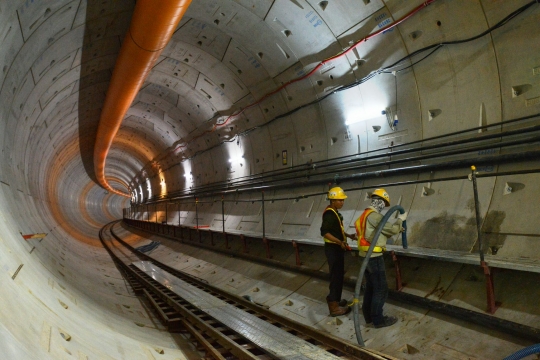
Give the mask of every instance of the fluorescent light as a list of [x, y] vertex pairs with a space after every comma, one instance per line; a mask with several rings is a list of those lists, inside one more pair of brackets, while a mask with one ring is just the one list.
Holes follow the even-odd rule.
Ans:
[[350, 125], [376, 118], [382, 116], [381, 111], [374, 108], [367, 110], [358, 110], [358, 109], [347, 114], [346, 117], [345, 125], [349, 126]]
[[234, 163], [241, 163], [243, 160], [243, 156], [237, 156], [239, 157], [234, 157], [229, 159], [229, 161], [231, 164]]

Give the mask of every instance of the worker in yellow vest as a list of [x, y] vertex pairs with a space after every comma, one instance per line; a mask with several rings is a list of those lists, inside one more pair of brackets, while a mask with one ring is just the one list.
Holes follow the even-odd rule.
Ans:
[[320, 232], [325, 244], [325, 253], [329, 268], [330, 279], [329, 290], [329, 294], [326, 299], [328, 304], [329, 311], [331, 316], [337, 316], [344, 315], [350, 312], [351, 308], [347, 306], [347, 301], [341, 299], [344, 276], [344, 254], [350, 248], [347, 243], [347, 237], [356, 241], [356, 234], [350, 234], [346, 233], [343, 225], [343, 217], [338, 210], [342, 208], [347, 197], [341, 187], [334, 187], [328, 191], [328, 197], [330, 204], [323, 213]]
[[[398, 219], [394, 224], [386, 223], [383, 228], [374, 248], [367, 265], [365, 274], [366, 284], [363, 300], [362, 309], [363, 315], [367, 324], [373, 324], [376, 328], [380, 328], [392, 325], [397, 322], [397, 318], [393, 316], [387, 316], [383, 315], [383, 307], [388, 295], [388, 286], [386, 276], [383, 254], [386, 249], [387, 238], [395, 235], [403, 231], [402, 223], [407, 217], [407, 213], [398, 215]], [[378, 226], [383, 217], [381, 212], [385, 207], [390, 206], [390, 198], [387, 192], [383, 188], [375, 190], [370, 196], [372, 205], [365, 210], [355, 223], [356, 232], [358, 237], [358, 243], [359, 255], [365, 258], [370, 246]]]

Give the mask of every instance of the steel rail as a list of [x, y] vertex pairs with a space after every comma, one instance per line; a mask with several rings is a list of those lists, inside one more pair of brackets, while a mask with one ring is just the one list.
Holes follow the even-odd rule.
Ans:
[[[389, 289], [389, 298], [399, 302], [409, 304], [434, 311], [454, 318], [472, 323], [483, 327], [487, 329], [494, 330], [521, 338], [537, 342], [540, 342], [540, 329], [470, 310], [446, 303], [442, 303], [429, 299], [395, 290]], [[213, 252], [225, 254], [259, 264], [265, 264], [272, 267], [310, 276], [328, 281], [328, 272], [308, 268], [304, 266], [296, 266], [275, 260], [225, 249], [193, 241], [186, 240], [182, 240], [182, 243], [187, 245], [205, 249]], [[356, 283], [356, 278], [345, 277], [343, 284], [353, 290]], [[159, 234], [159, 236], [175, 241], [180, 241], [180, 239], [164, 234]], [[142, 229], [132, 225], [128, 225], [144, 232], [153, 233], [152, 231]], [[531, 173], [527, 170], [519, 173]], [[136, 222], [142, 222], [137, 220], [130, 220]], [[239, 235], [229, 233], [227, 235]]]
[[[498, 331], [531, 341], [540, 342], [540, 329], [506, 320], [482, 313], [470, 310], [446, 303], [442, 303], [429, 299], [395, 290], [389, 289], [389, 298], [397, 301], [435, 311], [457, 319], [466, 321], [489, 329]], [[164, 234], [157, 233], [160, 236], [175, 241], [180, 241], [184, 244], [221, 254], [225, 254], [259, 264], [263, 264], [288, 271], [305, 275], [324, 280], [328, 279], [329, 273], [299, 265], [295, 266], [279, 261], [263, 257], [217, 247], [211, 245], [185, 239], [181, 241], [179, 238]], [[344, 280], [344, 285], [354, 290], [357, 278], [346, 277]], [[131, 227], [135, 227], [138, 230], [152, 234], [156, 234], [154, 232], [137, 227], [136, 225], [127, 225]], [[226, 236], [234, 235], [238, 236], [238, 234], [226, 233]], [[134, 220], [129, 221], [142, 223], [142, 221]], [[530, 171], [523, 171], [523, 173], [530, 173]], [[260, 241], [261, 238], [252, 237]]]
[[[275, 358], [239, 334], [235, 332], [233, 336], [225, 334], [229, 328], [223, 327], [221, 323], [207, 321], [200, 315], [201, 311], [181, 298], [181, 297], [156, 281], [142, 271], [137, 271], [132, 264], [129, 268], [138, 281], [145, 285], [146, 289], [150, 290], [171, 307], [179, 314], [202, 332], [209, 335], [225, 348], [233, 355], [242, 359], [248, 359]], [[249, 350], [259, 353], [255, 354]], [[249, 347], [245, 345], [249, 342]], [[261, 357], [262, 353], [266, 356]], [[213, 350], [213, 353], [218, 352]], [[216, 351], [216, 348], [212, 346]]]
[[[270, 311], [254, 303], [243, 298], [226, 292], [201, 281], [195, 277], [168, 266], [158, 261], [147, 255], [136, 250], [116, 235], [111, 227], [110, 232], [114, 239], [131, 251], [142, 260], [149, 261], [155, 265], [184, 281], [197, 287], [231, 304], [275, 325], [320, 347], [331, 353], [344, 359], [394, 359], [374, 351], [366, 349], [345, 341], [328, 333], [323, 333], [312, 328], [281, 316]], [[149, 287], [153, 280], [151, 278], [143, 280], [144, 275], [132, 275], [144, 283], [145, 287]], [[162, 300], [164, 299], [163, 294], [167, 294], [168, 289], [161, 291], [159, 295]], [[168, 300], [166, 304], [178, 310], [175, 305]], [[159, 288], [159, 285], [152, 285], [153, 288]], [[133, 273], [133, 269], [128, 270]]]
[[[104, 247], [108, 252], [114, 262], [121, 270], [122, 275], [128, 275], [130, 279], [128, 281], [137, 295], [136, 288], [140, 289], [138, 295], [144, 294], [153, 304], [161, 319], [170, 319], [160, 308], [153, 296], [157, 297], [175, 311], [175, 315], [179, 316], [182, 323], [187, 322], [190, 326], [185, 329], [194, 335], [194, 339], [207, 350], [207, 355], [211, 355], [215, 359], [224, 359], [222, 352], [227, 353], [241, 359], [274, 359], [271, 355], [264, 356], [260, 356], [264, 351], [253, 346], [252, 349], [257, 349], [258, 355], [252, 353], [247, 350], [245, 344], [240, 344], [230, 339], [230, 337], [219, 331], [193, 311], [193, 307], [189, 308], [189, 304], [180, 302], [181, 298], [153, 279], [137, 268], [131, 265], [127, 265], [117, 256], [113, 252], [104, 241], [103, 236], [106, 227], [111, 227], [114, 222], [106, 225], [100, 230], [100, 239]], [[207, 334], [219, 344], [219, 347], [206, 340], [203, 334]], [[206, 341], [198, 341], [204, 339]]]

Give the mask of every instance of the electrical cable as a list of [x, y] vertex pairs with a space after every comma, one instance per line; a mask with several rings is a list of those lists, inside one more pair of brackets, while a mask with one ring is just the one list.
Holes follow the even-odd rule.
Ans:
[[438, 50], [442, 48], [442, 45], [438, 45], [440, 46], [435, 47], [435, 49], [424, 57], [408, 66], [404, 68], [390, 72], [389, 71], [385, 71], [382, 73], [396, 73], [401, 72], [409, 68], [410, 68], [424, 60]]
[[[399, 60], [393, 64], [384, 68], [384, 70], [387, 70], [406, 60], [415, 56], [425, 51], [435, 48], [433, 52], [437, 50], [443, 46], [450, 45], [455, 45], [470, 42], [482, 37], [490, 33], [506, 24], [511, 20], [523, 12], [536, 3], [536, 0], [533, 0], [527, 4], [517, 9], [511, 13], [494, 25], [483, 32], [479, 34], [469, 38], [460, 40], [450, 41], [433, 44], [417, 50], [405, 57]], [[415, 64], [425, 59], [426, 57], [431, 55], [431, 53], [417, 62]]]
[[[231, 119], [238, 116], [248, 109], [260, 103], [266, 99], [293, 84], [311, 76], [319, 69], [329, 62], [342, 57], [346, 55], [360, 44], [395, 27], [435, 1], [436, 0], [428, 0], [415, 8], [407, 14], [393, 23], [388, 25], [369, 35], [364, 38], [357, 41], [344, 51], [325, 59], [318, 64], [311, 70], [308, 73], [287, 82], [283, 84], [276, 89], [266, 94], [253, 103], [250, 104], [227, 117], [224, 122], [214, 124], [210, 130], [207, 130], [190, 140], [190, 143], [208, 133], [215, 131], [217, 127], [225, 126]], [[167, 153], [166, 156], [171, 152], [175, 153], [178, 149], [187, 147], [187, 144], [176, 147]]]
[[[430, 149], [435, 150], [441, 147], [450, 146], [490, 139], [494, 137], [510, 135], [515, 135], [521, 133], [529, 133], [538, 127], [520, 128], [516, 131], [512, 130], [501, 133], [494, 133], [487, 135], [443, 143], [436, 144], [417, 147], [411, 147], [411, 145], [419, 144], [454, 136], [470, 132], [493, 127], [505, 126], [534, 118], [540, 116], [540, 113], [532, 115], [504, 121], [478, 127], [471, 128], [429, 138], [415, 141], [405, 144], [397, 145], [392, 148], [392, 156]], [[334, 169], [335, 167], [360, 161], [364, 162], [368, 160], [373, 160], [377, 158], [388, 156], [389, 154], [367, 155], [380, 152], [380, 149], [366, 151], [360, 159], [358, 154], [339, 157], [311, 164], [310, 168], [306, 168], [305, 164], [295, 166], [294, 169], [287, 169], [286, 174], [287, 175], [317, 168], [318, 169], [329, 167], [334, 168], [331, 172], [347, 170], [345, 169]], [[253, 181], [268, 182], [273, 182], [275, 177], [284, 174], [284, 170], [280, 169], [256, 175], [236, 178], [233, 183], [228, 180], [226, 187], [247, 185]], [[216, 184], [210, 184], [199, 186], [191, 191], [201, 192], [208, 188], [212, 189], [216, 189]], [[218, 185], [217, 188], [221, 188], [226, 185]]]
[[[392, 73], [389, 70], [406, 60], [410, 59], [417, 55], [429, 50], [434, 49], [432, 51], [422, 58], [404, 68], [394, 71], [397, 72], [401, 72], [417, 64], [426, 59], [444, 46], [449, 45], [455, 45], [473, 41], [484, 36], [501, 27], [520, 14], [536, 3], [538, 2], [534, 0], [519, 8], [508, 15], [493, 26], [478, 35], [465, 39], [439, 43], [433, 44], [417, 50], [410, 54], [402, 58], [390, 65], [372, 72], [363, 78], [347, 85], [341, 87], [328, 94], [324, 97], [307, 104], [308, 106], [323, 100], [328, 96], [357, 86], [382, 73]], [[287, 116], [306, 106], [303, 106], [293, 109], [287, 112]], [[281, 117], [281, 115], [262, 125], [265, 125]]]
[[335, 55], [325, 59], [322, 61], [306, 74], [285, 83], [273, 91], [266, 94], [255, 102], [247, 106], [237, 113], [231, 115], [221, 124], [215, 124], [214, 130], [216, 126], [224, 126], [230, 119], [239, 115], [245, 111], [245, 110], [258, 104], [267, 98], [277, 93], [292, 84], [305, 79], [311, 76], [319, 69], [331, 61], [342, 57], [346, 55], [354, 49], [361, 43], [364, 42], [393, 28], [414, 15], [422, 9], [435, 1], [436, 0], [428, 0], [423, 3], [395, 22], [387, 26], [382, 28], [362, 39], [357, 41], [345, 50]]
[[[382, 73], [386, 73], [401, 72], [423, 61], [440, 49], [444, 46], [460, 44], [470, 42], [482, 37], [503, 26], [535, 4], [540, 3], [536, 0], [533, 0], [517, 9], [491, 27], [481, 33], [466, 39], [436, 43], [417, 50], [392, 64], [374, 71], [362, 78], [349, 84], [342, 86], [327, 94], [308, 103], [299, 106], [275, 117], [264, 123], [248, 129], [236, 134], [235, 138], [245, 135], [257, 129], [270, 124], [277, 120], [291, 115], [304, 108], [321, 102], [330, 96], [342, 91], [358, 86], [368, 81], [374, 77]], [[229, 116], [220, 126], [224, 126], [230, 119], [239, 115], [249, 108], [254, 106], [270, 96], [278, 92], [287, 86], [311, 76], [315, 71], [327, 62], [338, 58], [346, 54], [362, 42], [364, 42], [373, 37], [396, 26], [416, 13], [426, 6], [436, 0], [431, 0], [418, 7], [397, 21], [363, 39], [356, 42], [347, 49], [338, 54], [324, 60], [307, 74], [286, 83], [277, 89], [265, 95], [256, 102], [245, 107], [240, 111]], [[401, 69], [388, 71], [401, 63], [431, 49], [434, 49], [425, 56], [417, 61]], [[162, 159], [181, 148], [185, 148], [189, 144], [208, 133], [213, 132], [216, 128], [215, 124], [211, 130], [207, 130], [196, 136], [188, 142], [169, 151], [160, 158]], [[191, 155], [188, 160], [199, 154], [210, 150], [226, 142], [232, 142], [232, 140], [225, 140], [207, 149], [199, 151]]]

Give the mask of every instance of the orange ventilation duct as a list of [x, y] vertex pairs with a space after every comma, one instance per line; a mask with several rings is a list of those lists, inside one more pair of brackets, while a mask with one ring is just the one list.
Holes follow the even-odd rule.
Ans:
[[99, 184], [111, 192], [120, 195], [130, 197], [130, 195], [114, 189], [110, 186], [105, 177], [105, 167], [107, 155], [126, 113], [162, 51], [169, 41], [192, 0], [137, 0], [129, 31], [124, 40], [114, 69], [101, 115], [94, 150], [94, 169]]

